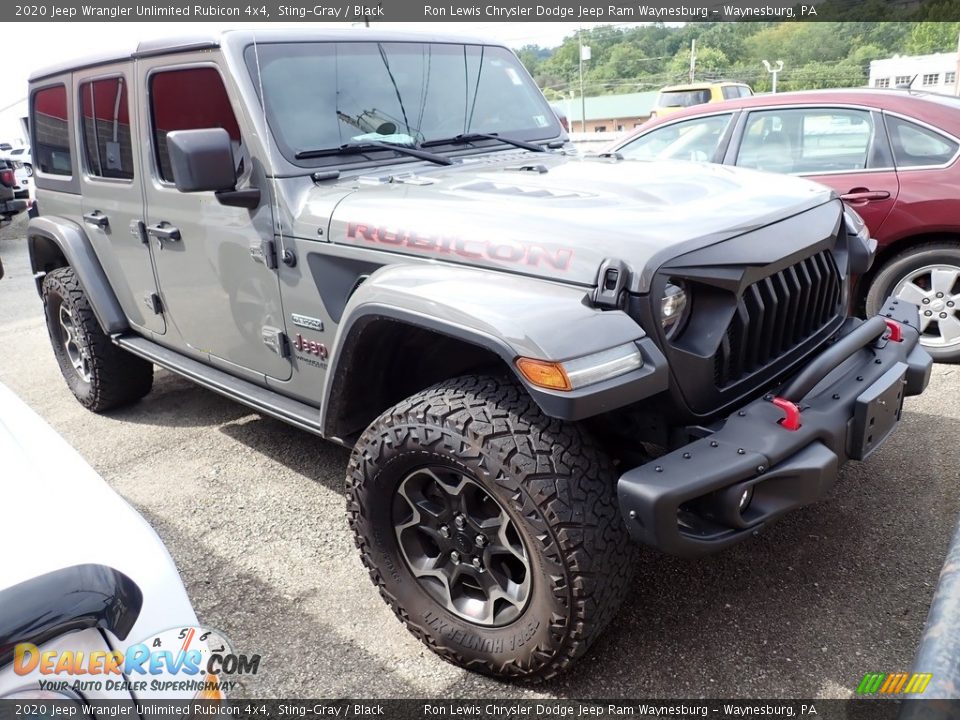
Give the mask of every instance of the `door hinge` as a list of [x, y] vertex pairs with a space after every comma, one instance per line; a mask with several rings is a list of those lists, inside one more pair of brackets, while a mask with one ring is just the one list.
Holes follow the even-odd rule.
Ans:
[[144, 302], [148, 309], [149, 309], [156, 315], [163, 313], [163, 305], [161, 299], [157, 293], [147, 293], [144, 298]]
[[266, 240], [258, 243], [251, 244], [250, 249], [250, 254], [254, 261], [264, 264], [269, 269], [277, 269], [277, 255], [275, 242], [271, 240]]
[[265, 345], [282, 358], [290, 357], [290, 346], [289, 341], [285, 333], [280, 329], [268, 326], [262, 327], [262, 338]]

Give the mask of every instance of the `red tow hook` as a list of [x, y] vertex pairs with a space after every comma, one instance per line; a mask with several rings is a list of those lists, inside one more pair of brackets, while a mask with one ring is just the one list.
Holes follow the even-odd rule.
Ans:
[[789, 431], [797, 431], [801, 426], [801, 413], [799, 407], [794, 403], [781, 397], [775, 397], [771, 399], [772, 404], [784, 411], [785, 417], [778, 421], [780, 425]]
[[884, 320], [890, 332], [888, 339], [893, 342], [902, 342], [903, 337], [901, 324], [889, 318], [885, 318]]

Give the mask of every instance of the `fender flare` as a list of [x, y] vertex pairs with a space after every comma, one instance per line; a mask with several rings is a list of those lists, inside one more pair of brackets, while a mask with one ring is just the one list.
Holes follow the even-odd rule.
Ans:
[[104, 332], [110, 335], [124, 332], [129, 329], [127, 319], [88, 237], [81, 227], [66, 219], [54, 216], [42, 216], [30, 220], [27, 230], [27, 239], [32, 271], [36, 280], [38, 293], [42, 295], [42, 279], [47, 270], [44, 258], [49, 257], [51, 248], [56, 248], [76, 275]]
[[[346, 367], [353, 361], [352, 349], [369, 322], [384, 319], [405, 323], [478, 346], [499, 357], [547, 415], [567, 420], [578, 420], [618, 408], [668, 389], [668, 371], [665, 357], [637, 323], [622, 311], [599, 311], [584, 302], [589, 290], [528, 277], [438, 264], [398, 265], [384, 266], [360, 285], [347, 304], [338, 331], [326, 378], [321, 407], [321, 424], [327, 435], [333, 434], [328, 410], [335, 406]], [[519, 356], [561, 361], [598, 352], [631, 342], [638, 344], [645, 366], [615, 378], [567, 392], [553, 391], [531, 385], [517, 370], [515, 362]]]
[[86, 564], [67, 567], [39, 576], [0, 591], [0, 604], [5, 609], [0, 621], [0, 668], [12, 662], [16, 644], [27, 643], [39, 646], [65, 633], [91, 628], [107, 630], [121, 640], [126, 639], [140, 614], [143, 604], [143, 594], [135, 582], [124, 574], [110, 567], [96, 564]]

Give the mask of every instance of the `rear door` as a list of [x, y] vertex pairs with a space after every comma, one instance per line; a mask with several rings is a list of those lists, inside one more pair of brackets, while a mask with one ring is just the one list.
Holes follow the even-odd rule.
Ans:
[[94, 246], [112, 286], [131, 324], [154, 334], [164, 334], [167, 329], [160, 305], [153, 260], [153, 252], [143, 232], [144, 204], [140, 158], [133, 150], [132, 140], [136, 137], [136, 114], [131, 102], [132, 66], [128, 63], [110, 67], [101, 67], [76, 73], [74, 85], [78, 96], [76, 101], [80, 156], [80, 176], [84, 229]]
[[889, 143], [880, 114], [867, 108], [811, 106], [755, 109], [746, 115], [738, 143], [732, 144], [728, 156], [739, 166], [779, 173], [803, 176], [834, 188], [848, 204], [863, 216], [872, 234], [876, 234], [896, 202], [899, 192], [899, 180], [893, 164]]

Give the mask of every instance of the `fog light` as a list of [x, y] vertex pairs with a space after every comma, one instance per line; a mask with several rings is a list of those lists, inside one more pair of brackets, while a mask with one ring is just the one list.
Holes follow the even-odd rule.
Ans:
[[753, 492], [754, 490], [752, 485], [743, 491], [738, 502], [738, 510], [742, 515], [747, 510], [752, 500]]

